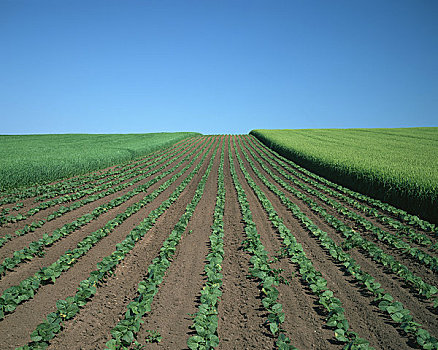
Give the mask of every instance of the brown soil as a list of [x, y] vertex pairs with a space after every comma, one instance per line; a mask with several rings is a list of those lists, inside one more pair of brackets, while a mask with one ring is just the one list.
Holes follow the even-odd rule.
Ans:
[[[125, 194], [135, 188], [147, 182], [159, 174], [155, 174], [152, 176], [148, 176], [136, 183], [122, 190], [105, 196], [76, 209], [71, 211], [44, 224], [41, 228], [37, 228], [34, 232], [30, 232], [22, 236], [16, 236], [15, 231], [38, 220], [47, 218], [51, 214], [63, 207], [67, 207], [77, 202], [83, 200], [86, 196], [75, 201], [66, 202], [40, 211], [34, 215], [30, 216], [26, 219], [15, 223], [10, 223], [2, 227], [2, 236], [5, 234], [11, 234], [14, 238], [10, 241], [5, 243], [0, 249], [0, 259], [2, 260], [16, 250], [28, 245], [32, 241], [41, 237], [44, 232], [52, 232], [54, 229], [59, 228], [66, 223], [70, 222], [85, 214], [90, 212], [97, 207]], [[179, 152], [174, 156], [174, 162], [166, 167], [163, 171], [165, 171], [172, 167], [182, 159], [190, 150]], [[27, 201], [28, 205], [23, 207], [22, 214], [30, 209], [39, 205], [28, 199]], [[124, 184], [133, 180], [140, 176], [135, 176], [116, 185]], [[103, 191], [97, 191], [95, 194], [101, 193]], [[166, 178], [173, 176], [170, 173]], [[161, 163], [158, 167], [167, 162]]]
[[[431, 303], [422, 297], [411, 287], [407, 285], [405, 281], [371, 259], [364, 251], [354, 249], [349, 252], [356, 261], [359, 262], [363, 270], [376, 277], [384, 289], [407, 307], [415, 317], [418, 317], [417, 321], [421, 323], [434, 334], [438, 334], [438, 324], [434, 322], [437, 312], [431, 307]], [[425, 281], [434, 285], [438, 285], [438, 280], [435, 274], [423, 266], [414, 263], [404, 255], [399, 253], [396, 249], [389, 248], [377, 240], [373, 240], [379, 247], [383, 248], [385, 252], [392, 255], [399, 261], [403, 263], [414, 273]], [[330, 236], [337, 244], [341, 244], [344, 238], [341, 234], [337, 232], [322, 218], [312, 212], [306, 204], [298, 200], [291, 194], [290, 194], [278, 184], [276, 184], [277, 188], [281, 189], [315, 224], [330, 235]], [[355, 229], [350, 221], [346, 220], [334, 210], [326, 206], [314, 196], [309, 196], [333, 215]], [[263, 188], [270, 199], [277, 202], [280, 207], [284, 206], [269, 189], [260, 183], [259, 186]], [[368, 233], [363, 230], [359, 230], [364, 237], [370, 240], [374, 237], [372, 233]], [[276, 183], [261, 167], [257, 167], [272, 183]], [[245, 161], [247, 170], [255, 177], [249, 164]]]
[[[165, 349], [187, 349], [187, 339], [196, 333], [191, 328], [192, 316], [198, 309], [200, 292], [205, 282], [204, 270], [205, 258], [209, 250], [209, 239], [217, 191], [217, 177], [220, 155], [219, 149], [202, 197], [177, 248], [176, 253], [152, 304], [152, 310], [143, 317], [143, 322], [137, 340], [148, 348]], [[153, 227], [116, 268], [115, 273], [99, 286], [96, 294], [73, 319], [65, 322], [63, 329], [51, 342], [49, 349], [91, 349], [104, 348], [111, 335], [110, 331], [124, 315], [127, 305], [135, 298], [138, 283], [146, 277], [149, 264], [158, 254], [163, 243], [191, 200], [211, 157], [211, 151], [199, 172], [177, 200], [157, 221]], [[275, 340], [266, 325], [267, 313], [261, 302], [261, 291], [256, 280], [249, 278], [250, 256], [243, 248], [242, 242], [246, 237], [236, 191], [231, 178], [227, 152], [224, 169], [226, 197], [224, 221], [224, 250], [222, 295], [218, 303], [219, 320], [217, 332], [220, 340], [219, 349], [275, 349]], [[302, 246], [315, 267], [328, 282], [328, 286], [341, 301], [351, 329], [377, 349], [418, 349], [415, 339], [404, 334], [374, 303], [372, 295], [358, 283], [338, 264], [309, 232], [256, 176], [248, 163], [244, 160], [245, 168], [271, 202], [277, 212]], [[23, 303], [13, 312], [0, 321], [0, 349], [10, 349], [27, 344], [30, 340], [30, 334], [55, 308], [56, 301], [74, 294], [80, 281], [86, 279], [99, 261], [114, 251], [117, 244], [155, 208], [166, 199], [188, 174], [190, 169], [151, 203], [132, 216], [96, 245], [53, 283], [41, 287], [33, 299]], [[334, 331], [325, 325], [326, 312], [318, 303], [318, 298], [301, 278], [298, 265], [283, 257], [271, 263], [272, 268], [279, 269], [284, 280], [278, 287], [279, 299], [286, 317], [282, 327], [294, 346], [301, 349], [342, 349], [343, 345], [335, 340]], [[0, 293], [53, 262], [68, 249], [72, 249], [87, 235], [103, 226], [106, 222], [157, 188], [173, 175], [169, 175], [144, 192], [105, 214], [46, 249], [46, 255], [22, 264], [0, 280]], [[419, 323], [433, 335], [438, 336], [437, 313], [431, 308], [431, 304], [420, 297], [398, 277], [375, 262], [364, 252], [352, 248], [350, 253], [363, 269], [377, 279], [385, 290], [410, 309], [415, 321]], [[283, 242], [256, 196], [246, 181], [241, 170], [237, 168], [238, 177], [247, 195], [253, 217], [262, 242], [271, 258], [276, 258]], [[4, 258], [42, 236], [90, 211], [95, 207], [123, 194], [123, 190], [65, 215], [22, 237], [15, 238], [0, 249], [0, 258]], [[428, 282], [437, 285], [437, 276], [404, 255], [376, 240], [373, 235], [358, 227], [315, 197], [309, 196], [333, 215], [358, 231], [366, 238], [373, 241]], [[340, 244], [344, 238], [304, 203], [276, 184], [311, 220]], [[159, 331], [163, 340], [157, 344], [146, 344], [147, 330]], [[2, 234], [23, 226], [27, 221], [1, 228]], [[377, 226], [392, 232], [390, 228], [368, 217]], [[258, 169], [275, 185], [273, 178], [257, 165]], [[224, 143], [228, 152], [227, 136], [215, 140]], [[32, 205], [32, 199], [21, 200], [29, 209]], [[234, 165], [238, 165], [233, 146]], [[343, 203], [351, 210], [361, 213]]]
[[[377, 211], [377, 213], [396, 220], [402, 223], [412, 229], [429, 237], [435, 243], [438, 238], [436, 234], [425, 231], [418, 227], [402, 220], [395, 215], [376, 206], [372, 205], [365, 201], [357, 198], [349, 194], [343, 192], [314, 178], [309, 176], [302, 171], [298, 169], [293, 169], [303, 175], [343, 195], [358, 202], [363, 205], [370, 207]], [[361, 212], [356, 209], [342, 200], [341, 200], [336, 197], [331, 197], [329, 194], [328, 196], [345, 205], [351, 210], [355, 211], [359, 213], [364, 217], [371, 221], [376, 225], [383, 228], [384, 227], [389, 230], [394, 230], [390, 225], [381, 222], [375, 218], [367, 215], [363, 212]], [[263, 145], [262, 145], [256, 141], [250, 140], [253, 141], [250, 145], [254, 145], [258, 149], [262, 149], [270, 151]], [[317, 189], [317, 188], [307, 183], [310, 187]], [[323, 193], [327, 195], [326, 191]], [[276, 172], [275, 170], [272, 171]]]

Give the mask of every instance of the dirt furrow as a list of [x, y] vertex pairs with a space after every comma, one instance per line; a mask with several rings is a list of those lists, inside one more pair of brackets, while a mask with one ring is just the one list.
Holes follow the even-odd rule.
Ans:
[[[29, 245], [29, 243], [42, 237], [43, 233], [50, 233], [66, 224], [71, 222], [85, 214], [91, 212], [96, 208], [106, 203], [127, 193], [133, 189], [147, 182], [161, 173], [157, 173], [143, 179], [134, 185], [117, 192], [104, 197], [65, 214], [45, 224], [40, 228], [36, 229], [34, 232], [30, 232], [23, 236], [13, 238], [13, 239], [5, 244], [0, 250], [0, 259], [2, 260], [12, 254], [13, 252]], [[181, 154], [179, 154], [170, 165], [169, 165], [162, 171], [165, 171], [171, 168], [181, 160]], [[168, 174], [165, 179], [169, 178], [173, 174]], [[183, 167], [185, 165], [181, 165], [177, 170]], [[113, 209], [118, 212], [118, 208]], [[135, 197], [139, 198], [140, 194]]]
[[[117, 267], [113, 276], [100, 288], [90, 304], [89, 302], [77, 317], [67, 323], [64, 331], [51, 342], [50, 349], [88, 349], [103, 348], [105, 343], [110, 339], [111, 335], [110, 331], [123, 316], [128, 303], [135, 297], [138, 283], [147, 276], [147, 268], [151, 262], [158, 254], [163, 243], [184, 211], [187, 204], [191, 199], [198, 183], [205, 170], [205, 165], [190, 185], [192, 190], [183, 193], [177, 203], [167, 211], [162, 216], [144, 239], [140, 241], [125, 259], [123, 263]], [[169, 291], [174, 294], [175, 286]], [[208, 157], [204, 162], [208, 164]]]
[[159, 343], [149, 344], [148, 348], [180, 349], [187, 348], [186, 343], [192, 331], [189, 327], [193, 323], [190, 315], [196, 312], [201, 289], [205, 281], [204, 274], [205, 257], [208, 253], [209, 241], [217, 191], [217, 176], [220, 158], [220, 147], [217, 152], [211, 172], [207, 180], [203, 194], [191, 218], [185, 233], [178, 245], [171, 264], [166, 273], [165, 277], [151, 306], [151, 311], [143, 319], [143, 323], [138, 334], [138, 339], [141, 344], [145, 344], [145, 340], [148, 335], [148, 330], [158, 331], [161, 335], [163, 340]]
[[[383, 215], [401, 222], [397, 215], [391, 213], [378, 207], [373, 205], [366, 201], [358, 198], [342, 191], [338, 190], [334, 186], [330, 186], [321, 181], [316, 178], [311, 177], [312, 179], [321, 184], [327, 186], [336, 191], [352, 199], [357, 201], [361, 204], [374, 209], [381, 215]], [[425, 231], [418, 227], [405, 222], [402, 223], [410, 227], [418, 232], [422, 233], [436, 240], [436, 234], [432, 234], [427, 231]], [[279, 158], [277, 154], [255, 139], [255, 138], [251, 137], [254, 142], [258, 148], [262, 148], [275, 155], [275, 157]], [[295, 170], [308, 178], [310, 176], [305, 173], [297, 168]]]
[[[6, 336], [0, 340], [0, 348], [8, 349], [16, 346], [23, 345], [30, 340], [29, 335], [39, 323], [43, 321], [47, 314], [55, 310], [55, 304], [58, 299], [63, 299], [70, 295], [74, 294], [80, 281], [84, 280], [88, 276], [90, 272], [96, 269], [96, 265], [103, 257], [112, 253], [115, 249], [116, 244], [123, 240], [132, 228], [148, 215], [150, 211], [157, 207], [161, 203], [154, 200], [151, 207], [147, 209], [143, 208], [136, 214], [129, 218], [115, 229], [111, 234], [101, 241], [95, 246], [70, 269], [61, 275], [54, 284], [49, 284], [42, 287], [33, 299], [18, 306], [14, 313], [7, 315], [4, 320], [0, 322], [0, 327], [5, 330]], [[164, 216], [160, 218], [161, 222], [171, 220], [178, 221], [173, 217], [179, 217], [185, 209], [188, 199], [192, 197], [200, 178], [199, 173], [183, 192], [177, 202], [166, 211]], [[205, 170], [207, 165], [205, 161], [200, 170], [201, 175]]]
[[[414, 260], [411, 256], [407, 256], [396, 248], [390, 247], [379, 241], [375, 235], [365, 230], [362, 226], [358, 226], [357, 224], [337, 213], [337, 211], [330, 207], [313, 195], [305, 194], [310, 198], [316, 202], [327, 211], [327, 212], [357, 231], [365, 238], [374, 243], [385, 252], [391, 255], [406, 266], [417, 276], [422, 278], [424, 282], [434, 285], [438, 285], [437, 274], [422, 264]], [[257, 167], [270, 182], [275, 184], [285, 193], [287, 197], [293, 201], [298, 201], [301, 203], [297, 203], [302, 211], [306, 213], [314, 222], [317, 222], [319, 227], [330, 234], [330, 237], [335, 240], [337, 244], [341, 244], [344, 239], [342, 235], [334, 229], [322, 218], [313, 213], [305, 203], [300, 201], [292, 194], [282, 187], [266, 172], [262, 169], [251, 155], [251, 159], [256, 163]], [[399, 288], [403, 287], [406, 289], [405, 281], [391, 273], [390, 271], [386, 271], [389, 276], [388, 277], [399, 282]], [[375, 265], [375, 270], [382, 270], [383, 266], [375, 261], [370, 262]], [[419, 297], [416, 291], [408, 287], [407, 290], [412, 292], [411, 296]], [[360, 250], [361, 253], [368, 257], [367, 252]]]
[[[51, 247], [46, 247], [46, 254], [42, 257], [36, 257], [29, 261], [17, 267], [1, 279], [0, 288], [1, 293], [11, 286], [16, 285], [21, 281], [37, 272], [41, 268], [49, 265], [57, 260], [66, 250], [75, 248], [77, 244], [88, 235], [102, 227], [107, 222], [126, 210], [130, 206], [144, 198], [144, 197], [158, 188], [174, 174], [173, 172], [153, 185], [145, 192], [132, 197], [130, 200], [100, 216], [98, 220], [94, 220], [88, 224], [84, 226], [78, 231], [73, 233], [59, 241]], [[199, 162], [198, 159], [184, 174], [167, 189], [156, 198], [153, 203], [146, 206], [146, 208], [153, 208], [156, 203], [169, 195], [181, 183], [185, 177]], [[132, 227], [137, 226], [134, 223]], [[180, 167], [183, 168], [185, 164]]]
[[[309, 259], [311, 259], [315, 268], [321, 272], [323, 277], [327, 280], [328, 286], [334, 293], [335, 297], [339, 298], [342, 302], [345, 310], [345, 315], [349, 321], [351, 329], [359, 334], [361, 337], [370, 341], [371, 345], [380, 349], [409, 349], [410, 345], [407, 343], [413, 339], [399, 337], [399, 333], [391, 324], [390, 319], [383, 315], [377, 307], [373, 305], [373, 297], [356, 283], [352, 277], [347, 275], [343, 266], [335, 262], [331, 257], [305, 229], [292, 215], [291, 213], [280, 201], [258, 178], [253, 172], [248, 162], [244, 160], [245, 167], [251, 176], [266, 195], [273, 205], [288, 228], [294, 233], [297, 240], [303, 247]], [[304, 211], [309, 218], [319, 226], [313, 215]], [[295, 199], [294, 203], [300, 205], [301, 203]]]
[[[371, 222], [376, 227], [392, 234], [396, 235], [411, 246], [422, 250], [428, 253], [429, 255], [437, 257], [438, 256], [438, 252], [426, 246], [417, 243], [407, 238], [403, 233], [399, 233], [395, 228], [386, 223], [383, 223], [376, 218], [356, 208], [344, 200], [317, 188], [319, 187], [304, 181], [287, 170], [282, 168], [280, 164], [276, 164], [279, 166], [287, 173], [295, 179], [306, 185], [312, 189], [317, 191], [323, 194], [330, 199], [342, 204], [347, 209]], [[274, 174], [282, 178], [285, 182], [289, 183], [292, 181], [285, 177], [274, 168], [270, 167]], [[365, 231], [366, 231], [362, 226], [350, 219], [345, 219], [352, 225]], [[254, 147], [254, 143], [250, 143], [250, 149], [254, 151], [261, 149], [258, 147]], [[414, 231], [427, 236], [429, 235], [425, 232], [416, 228]], [[316, 200], [320, 203], [324, 203], [323, 206], [329, 208], [335, 212], [337, 212], [319, 199]], [[315, 197], [302, 190], [300, 190], [314, 199]], [[436, 238], [431, 238], [432, 242], [436, 243]], [[370, 233], [370, 237], [374, 236]], [[383, 244], [381, 245], [385, 246], [387, 245]]]
[[218, 325], [218, 334], [220, 341], [218, 349], [253, 349], [258, 348], [269, 349], [273, 347], [273, 340], [262, 326], [265, 320], [265, 313], [259, 296], [260, 294], [256, 283], [247, 278], [250, 265], [250, 255], [245, 252], [242, 247], [242, 241], [246, 239], [244, 227], [236, 192], [230, 175], [228, 155], [228, 141], [225, 151], [224, 171], [225, 191], [224, 232], [224, 259], [222, 265], [223, 280], [221, 300], [218, 305], [219, 320]]
[[[134, 188], [148, 181], [153, 177], [148, 176], [136, 183], [115, 193], [110, 194], [102, 198], [98, 199], [83, 206], [45, 223], [41, 228], [37, 228], [34, 232], [30, 232], [23, 236], [17, 236], [3, 246], [0, 251], [0, 257], [4, 255], [4, 251], [9, 252], [15, 247], [19, 246], [28, 240], [27, 236], [31, 235], [35, 240], [35, 237], [39, 237], [45, 232], [50, 232], [56, 228], [61, 227], [65, 222], [69, 222], [85, 213], [91, 212], [95, 208], [130, 191]], [[86, 198], [86, 196], [77, 200], [55, 205], [55, 206], [42, 210], [34, 215], [22, 221], [15, 223], [11, 223], [1, 228], [1, 235], [10, 234], [14, 236], [16, 230], [21, 229], [33, 222], [47, 217], [61, 208], [70, 206]], [[179, 152], [172, 158], [174, 162], [166, 167], [163, 171], [165, 171], [173, 166], [180, 160], [184, 152]], [[119, 185], [129, 182], [141, 176], [140, 174], [129, 179], [122, 181]], [[96, 195], [109, 189], [103, 190], [92, 194]], [[16, 244], [12, 243], [17, 240]], [[156, 167], [150, 170], [153, 171]], [[152, 176], [155, 177], [157, 173]]]
[[[285, 280], [286, 283], [282, 283], [277, 287], [280, 293], [278, 302], [282, 304], [285, 315], [285, 321], [282, 325], [294, 346], [304, 349], [340, 349], [340, 345], [333, 341], [333, 331], [324, 327], [324, 315], [323, 311], [317, 304], [317, 297], [311, 293], [310, 289], [303, 285], [301, 281], [297, 276], [299, 269], [286, 258], [284, 258], [271, 265], [274, 269], [281, 269], [281, 275]], [[282, 245], [276, 232], [273, 228], [265, 211], [251, 188], [239, 168], [237, 172], [240, 181], [247, 195], [252, 215], [262, 242], [266, 250], [270, 253], [271, 259], [278, 256]], [[237, 158], [234, 164], [238, 164]], [[293, 230], [294, 226], [289, 228]]]

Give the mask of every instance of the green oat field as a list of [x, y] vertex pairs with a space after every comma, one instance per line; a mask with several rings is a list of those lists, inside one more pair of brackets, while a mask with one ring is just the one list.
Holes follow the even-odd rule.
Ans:
[[314, 172], [344, 186], [400, 207], [435, 222], [438, 221], [438, 138], [438, 127], [422, 127], [420, 128], [386, 128], [364, 129], [334, 129], [267, 130], [258, 129], [250, 132], [272, 149]]
[[[96, 171], [52, 182], [2, 192], [0, 196], [0, 349], [33, 350], [75, 349], [79, 350], [178, 349], [203, 350], [252, 349], [397, 350], [438, 349], [438, 279], [438, 227], [399, 208], [339, 185], [270, 149], [253, 135], [188, 135], [179, 141], [143, 156]], [[105, 161], [118, 150], [150, 145], [142, 135], [128, 135], [117, 142], [109, 135], [100, 139], [94, 152]], [[58, 158], [68, 155], [67, 140], [75, 147], [82, 136], [67, 135]], [[36, 160], [47, 157], [43, 143], [32, 151]], [[345, 153], [353, 147], [344, 141]], [[17, 175], [24, 169], [17, 162]], [[326, 145], [336, 145], [334, 138]]]
[[185, 138], [199, 135], [198, 133], [184, 132], [169, 133], [121, 134], [56, 134], [34, 135], [0, 135], [0, 192], [9, 189], [52, 181], [101, 169], [113, 165], [129, 161], [175, 143]]

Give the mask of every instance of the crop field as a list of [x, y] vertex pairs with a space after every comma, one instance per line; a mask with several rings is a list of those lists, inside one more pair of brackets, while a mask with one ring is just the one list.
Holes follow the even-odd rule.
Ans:
[[435, 223], [438, 223], [438, 164], [436, 160], [438, 153], [438, 127], [419, 127], [417, 128], [384, 128], [362, 129], [312, 129], [290, 130], [254, 130], [250, 132], [280, 154], [321, 175], [347, 187], [402, 208]]
[[200, 134], [191, 132], [176, 132], [172, 133], [120, 134], [59, 134], [37, 135], [0, 135], [0, 192], [24, 186], [30, 186], [36, 183], [43, 183], [90, 172], [129, 161], [175, 143], [185, 138], [195, 136]]
[[395, 207], [335, 184], [275, 153], [251, 135], [193, 136], [132, 162], [102, 171], [0, 195], [0, 349], [286, 349], [438, 349], [438, 227]]

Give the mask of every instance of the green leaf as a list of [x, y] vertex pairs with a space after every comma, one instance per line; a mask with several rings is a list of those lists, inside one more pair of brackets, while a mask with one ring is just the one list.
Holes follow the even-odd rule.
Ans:
[[393, 301], [393, 297], [389, 294], [385, 294], [384, 296], [383, 294], [382, 300], [391, 301], [389, 302]]
[[399, 312], [396, 312], [392, 314], [391, 315], [392, 320], [393, 320], [398, 323], [401, 323], [403, 321], [404, 317], [404, 315], [403, 314]]
[[33, 332], [32, 332], [31, 336], [31, 340], [35, 342], [37, 342], [43, 339], [42, 338], [38, 333], [38, 332], [35, 331]]
[[276, 335], [279, 329], [278, 325], [279, 324], [275, 322], [271, 322], [269, 325], [271, 333], [274, 335]]
[[392, 304], [388, 301], [384, 300], [380, 302], [378, 306], [380, 310], [385, 311], [386, 311], [389, 306], [390, 305]]
[[112, 339], [106, 343], [106, 347], [110, 350], [116, 350], [117, 348], [117, 343], [115, 339]]
[[338, 341], [342, 342], [346, 342], [349, 340], [345, 337], [345, 333], [343, 329], [337, 329], [335, 332], [335, 337]]
[[391, 314], [398, 312], [404, 309], [401, 303], [399, 302], [394, 302], [388, 307], [387, 307], [386, 311]]
[[200, 344], [201, 344], [205, 342], [203, 338], [199, 336], [195, 335], [197, 336], [193, 336], [188, 339], [187, 344], [190, 350], [191, 349], [198, 349]]
[[132, 331], [128, 331], [122, 338], [122, 341], [127, 345], [131, 344], [132, 343], [134, 339], [134, 335]]
[[218, 336], [217, 336], [213, 334], [214, 335], [210, 335], [209, 338], [210, 346], [215, 347], [217, 347], [219, 344], [219, 340]]
[[282, 310], [282, 305], [279, 303], [277, 303], [272, 306], [272, 311], [276, 313], [281, 312]]

